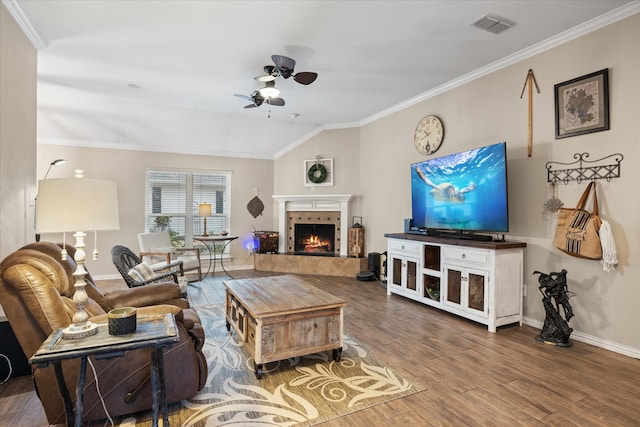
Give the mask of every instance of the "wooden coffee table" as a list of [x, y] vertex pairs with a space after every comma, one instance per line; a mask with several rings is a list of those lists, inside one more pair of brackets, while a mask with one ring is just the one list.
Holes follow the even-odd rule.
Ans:
[[231, 325], [242, 339], [254, 358], [256, 378], [261, 378], [264, 363], [325, 351], [333, 350], [333, 360], [340, 361], [343, 339], [343, 308], [347, 305], [345, 301], [309, 284], [299, 277], [291, 275], [243, 279], [225, 281], [226, 295], [226, 322], [227, 330], [231, 331]]

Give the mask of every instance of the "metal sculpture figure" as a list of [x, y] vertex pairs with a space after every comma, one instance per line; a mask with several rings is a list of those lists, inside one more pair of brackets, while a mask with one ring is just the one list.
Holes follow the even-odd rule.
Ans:
[[[567, 271], [564, 269], [560, 272], [553, 272], [546, 274], [535, 270], [533, 274], [539, 274], [539, 289], [542, 295], [542, 300], [546, 315], [545, 321], [540, 335], [536, 336], [536, 340], [546, 343], [564, 347], [568, 347], [573, 344], [569, 337], [573, 329], [569, 327], [568, 322], [574, 315], [569, 300], [569, 293], [566, 280]], [[560, 312], [560, 307], [562, 307], [564, 314], [564, 318]]]

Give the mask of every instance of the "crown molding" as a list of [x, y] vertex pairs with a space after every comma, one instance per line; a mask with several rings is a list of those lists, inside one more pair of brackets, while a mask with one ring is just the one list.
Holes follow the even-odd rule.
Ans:
[[47, 47], [44, 42], [35, 30], [18, 4], [16, 0], [2, 0], [2, 4], [6, 7], [16, 22], [37, 50], [41, 50]]
[[281, 149], [274, 153], [273, 158], [274, 160], [282, 156], [288, 152], [301, 145], [308, 141], [325, 130], [325, 127], [319, 126], [301, 137], [295, 140], [290, 144]]
[[509, 55], [499, 60], [461, 76], [379, 112], [362, 119], [356, 123], [336, 124], [330, 124], [317, 128], [273, 154], [275, 160], [295, 148], [301, 145], [325, 130], [332, 129], [355, 127], [361, 127], [393, 114], [482, 77], [570, 41], [640, 12], [640, 0], [634, 0], [623, 6], [543, 41]]
[[509, 55], [501, 59], [443, 84], [423, 93], [363, 119], [358, 124], [362, 126], [403, 110], [416, 104], [463, 85], [477, 79], [563, 44], [567, 42], [619, 21], [640, 12], [640, 0], [635, 0], [623, 6], [543, 41]]
[[214, 150], [192, 150], [185, 152], [181, 147], [151, 146], [136, 144], [119, 145], [115, 143], [107, 141], [96, 141], [80, 140], [68, 138], [42, 137], [37, 137], [37, 145], [65, 146], [70, 147], [91, 148], [130, 151], [160, 153], [173, 154], [198, 155], [220, 157], [256, 159], [265, 160], [273, 160], [273, 156], [267, 154], [250, 152], [238, 152]]
[[[548, 39], [521, 50], [492, 63], [463, 75], [425, 92], [353, 123], [343, 123], [329, 124], [317, 127], [270, 156], [254, 153], [241, 153], [223, 152], [209, 153], [201, 152], [200, 154], [221, 156], [269, 159], [276, 159], [313, 138], [325, 130], [361, 127], [386, 117], [429, 99], [526, 59], [631, 16], [640, 12], [640, 0], [633, 0], [625, 5], [593, 19]], [[4, 5], [36, 49], [41, 50], [47, 47], [42, 39], [35, 30], [22, 10], [16, 0], [1, 0]], [[148, 147], [134, 147], [133, 150], [151, 151]], [[96, 147], [113, 148], [120, 148], [98, 143]], [[161, 148], [153, 151], [171, 152], [171, 149]], [[42, 143], [54, 144], [58, 143], [50, 140]]]
[[353, 128], [357, 128], [362, 125], [358, 122], [350, 122], [352, 123], [331, 124], [323, 126], [319, 126], [308, 133], [297, 139], [290, 144], [273, 154], [273, 159], [277, 159], [282, 156], [288, 152], [301, 145], [308, 141], [322, 132], [326, 130], [344, 129]]

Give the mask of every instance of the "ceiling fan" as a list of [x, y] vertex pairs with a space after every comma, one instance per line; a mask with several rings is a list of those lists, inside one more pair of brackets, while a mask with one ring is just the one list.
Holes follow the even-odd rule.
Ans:
[[294, 74], [296, 61], [291, 58], [280, 55], [272, 55], [272, 59], [275, 65], [266, 65], [264, 68], [266, 75], [255, 77], [256, 80], [264, 83], [264, 87], [251, 93], [250, 95], [235, 94], [233, 95], [252, 102], [243, 108], [255, 108], [260, 106], [265, 103], [271, 106], [285, 106], [285, 100], [277, 96], [281, 93], [275, 86], [275, 80], [279, 77], [286, 79], [292, 77], [297, 82], [301, 84], [308, 85], [314, 82], [319, 74], [312, 72], [301, 72]]
[[265, 103], [271, 106], [284, 106], [285, 102], [283, 98], [277, 97], [268, 97], [264, 96], [258, 91], [253, 91], [249, 96], [240, 94], [235, 94], [233, 95], [252, 102], [243, 108], [255, 108], [260, 106]]
[[266, 65], [263, 69], [266, 74], [261, 76], [255, 77], [256, 80], [262, 82], [272, 82], [278, 77], [282, 77], [285, 79], [292, 77], [297, 82], [304, 85], [308, 85], [314, 82], [317, 78], [318, 74], [314, 72], [304, 72], [294, 73], [296, 62], [294, 59], [280, 55], [272, 55], [271, 58], [275, 65]]

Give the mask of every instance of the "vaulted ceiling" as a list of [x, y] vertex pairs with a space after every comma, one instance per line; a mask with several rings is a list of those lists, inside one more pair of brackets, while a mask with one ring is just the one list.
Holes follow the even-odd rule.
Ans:
[[[450, 88], [640, 11], [638, 0], [402, 1], [172, 1], [116, 1], [2, 0], [38, 48], [38, 142], [49, 143], [262, 158], [274, 158], [324, 129], [359, 126]], [[320, 75], [314, 83], [306, 86], [281, 77], [275, 80], [286, 105], [242, 108], [250, 103], [233, 94], [248, 95], [265, 85], [253, 78], [264, 74], [263, 66], [271, 64], [274, 53], [296, 59], [295, 72], [312, 71]], [[510, 27], [498, 35], [471, 24], [488, 15]]]

